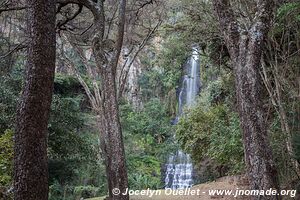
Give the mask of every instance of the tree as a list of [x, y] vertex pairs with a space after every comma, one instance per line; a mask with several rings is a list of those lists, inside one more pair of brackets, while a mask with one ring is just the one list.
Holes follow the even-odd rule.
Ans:
[[48, 200], [48, 171], [47, 148], [47, 127], [51, 102], [52, 96], [55, 67], [55, 14], [55, 2], [50, 0], [41, 0], [39, 1], [27, 0], [28, 10], [28, 39], [30, 40], [28, 48], [28, 57], [26, 69], [26, 77], [25, 84], [17, 114], [14, 153], [15, 151], [14, 164], [14, 200]]
[[114, 45], [111, 59], [107, 60], [104, 49], [105, 49], [103, 42], [104, 40], [105, 23], [104, 6], [104, 1], [99, 1], [98, 6], [93, 6], [91, 10], [94, 16], [94, 23], [96, 27], [96, 31], [92, 47], [97, 67], [100, 71], [100, 75], [102, 91], [101, 97], [102, 101], [99, 113], [98, 123], [101, 128], [101, 147], [105, 161], [106, 171], [108, 179], [109, 197], [116, 200], [124, 200], [129, 199], [128, 195], [116, 195], [114, 196], [112, 192], [114, 188], [118, 188], [123, 194], [128, 186], [128, 180], [125, 159], [125, 153], [119, 116], [117, 94], [115, 76], [118, 62], [123, 42], [125, 20], [126, 0], [120, 0], [119, 11], [119, 20], [117, 36], [115, 45]]
[[[100, 130], [100, 137], [102, 154], [104, 158], [108, 183], [109, 193], [109, 198], [114, 199], [129, 199], [128, 195], [113, 195], [112, 190], [117, 187], [123, 194], [128, 186], [128, 180], [125, 159], [125, 155], [122, 132], [120, 124], [118, 105], [116, 80], [117, 66], [123, 43], [125, 24], [126, 0], [120, 0], [118, 6], [118, 21], [116, 35], [114, 42], [109, 41], [105, 36], [105, 26], [106, 20], [104, 0], [94, 1], [85, 0], [83, 1], [61, 1], [59, 9], [60, 9], [70, 3], [74, 3], [79, 5], [79, 10], [84, 6], [90, 11], [93, 16], [93, 23], [94, 27], [93, 32], [92, 47], [93, 55], [95, 59], [97, 71], [99, 71], [99, 77], [101, 81], [100, 87], [97, 82], [93, 80], [93, 85], [98, 89], [95, 94], [98, 98], [94, 98], [85, 82], [78, 76], [79, 80], [83, 85], [86, 91], [92, 106], [97, 105], [97, 125]], [[109, 48], [109, 54], [107, 54], [107, 43], [110, 43]], [[61, 24], [66, 24], [69, 20], [68, 18]], [[80, 10], [79, 13], [75, 13], [74, 18], [81, 12]], [[93, 75], [91, 70], [89, 73]]]
[[[269, 140], [267, 133], [267, 128], [262, 105], [262, 97], [260, 81], [259, 69], [261, 65], [261, 58], [263, 50], [263, 45], [269, 29], [273, 6], [271, 0], [257, 0], [255, 7], [256, 11], [255, 16], [249, 28], [241, 25], [236, 18], [229, 0], [214, 0], [213, 4], [228, 51], [234, 68], [237, 100], [239, 116], [243, 133], [243, 138], [245, 157], [245, 161], [247, 166], [251, 189], [259, 189], [266, 190], [270, 188], [278, 188], [277, 172], [275, 166], [272, 156], [272, 150], [270, 149]], [[279, 199], [279, 196], [258, 196], [253, 199]]]
[[[128, 187], [128, 181], [126, 168], [124, 147], [118, 107], [119, 101], [124, 92], [126, 82], [130, 68], [139, 53], [150, 39], [161, 23], [161, 20], [150, 23], [150, 22], [140, 20], [142, 8], [149, 4], [153, 4], [153, 1], [128, 1], [129, 12], [126, 12], [126, 1], [120, 1], [110, 2], [98, 1], [94, 3], [87, 1], [71, 1], [73, 3], [86, 7], [93, 16], [93, 25], [90, 29], [84, 31], [88, 37], [83, 34], [81, 38], [71, 33], [65, 32], [61, 34], [62, 43], [77, 54], [85, 70], [87, 77], [91, 81], [91, 85], [83, 78], [76, 66], [77, 63], [68, 55], [68, 52], [61, 52], [67, 64], [78, 79], [82, 85], [89, 99], [92, 109], [97, 117], [97, 127], [100, 133], [101, 151], [105, 164], [108, 183], [109, 195], [110, 199], [128, 199], [128, 195], [113, 195], [112, 190], [117, 187], [123, 193]], [[85, 54], [91, 50], [81, 46], [89, 46], [92, 50], [92, 55], [88, 56]], [[67, 27], [72, 26], [76, 28], [76, 23], [69, 22]], [[137, 27], [141, 28], [138, 33], [133, 33]], [[119, 58], [122, 50], [123, 59]], [[106, 10], [114, 11], [107, 14]], [[66, 24], [67, 21], [59, 24]], [[66, 6], [64, 3], [60, 6]], [[145, 14], [150, 11], [144, 11]], [[78, 15], [77, 11], [74, 16]], [[85, 45], [78, 45], [84, 43]], [[118, 6], [115, 5], [119, 2]], [[90, 13], [86, 13], [86, 16]], [[85, 37], [90, 39], [84, 39]]]

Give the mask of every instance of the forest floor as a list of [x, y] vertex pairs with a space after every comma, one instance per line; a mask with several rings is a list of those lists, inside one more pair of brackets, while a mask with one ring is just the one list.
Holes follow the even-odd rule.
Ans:
[[[234, 197], [236, 190], [247, 189], [248, 183], [245, 177], [238, 176], [228, 176], [217, 179], [216, 181], [196, 185], [189, 189], [185, 191], [186, 193], [182, 195], [174, 195], [170, 194], [170, 191], [166, 190], [157, 190], [153, 196], [147, 195], [134, 195], [130, 196], [130, 200], [167, 200], [199, 200], [199, 199], [203, 200], [220, 199], [225, 200], [238, 199], [242, 199], [246, 200], [249, 199], [245, 196]], [[209, 195], [209, 190], [223, 190], [232, 191], [232, 195]], [[100, 198], [96, 198], [88, 199], [86, 200], [104, 200], [104, 197]], [[193, 190], [194, 192], [196, 194], [193, 194]]]

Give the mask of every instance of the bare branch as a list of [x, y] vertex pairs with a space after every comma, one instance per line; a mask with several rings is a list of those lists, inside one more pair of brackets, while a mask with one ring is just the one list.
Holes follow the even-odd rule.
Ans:
[[[129, 55], [124, 64], [122, 68], [122, 70], [119, 77], [119, 87], [118, 97], [121, 97], [124, 91], [126, 82], [127, 80], [128, 74], [133, 63], [140, 52], [145, 46], [149, 40], [161, 24], [163, 22], [160, 20], [156, 25], [145, 37], [140, 44], [137, 49], [132, 56]], [[128, 64], [128, 60], [130, 59], [130, 61]], [[132, 50], [131, 52], [133, 52]], [[130, 58], [131, 56], [131, 60]]]
[[0, 14], [3, 12], [12, 11], [16, 11], [23, 10], [29, 7], [25, 6], [22, 6], [20, 7], [11, 7], [1, 8], [0, 10]]
[[90, 0], [57, 0], [56, 2], [60, 4], [64, 6], [68, 4], [76, 4], [85, 6], [87, 8], [93, 12], [93, 13], [98, 12], [98, 7], [96, 3]]
[[65, 17], [67, 18], [63, 21], [59, 21], [57, 24], [57, 29], [61, 29], [61, 27], [62, 27], [68, 23], [69, 22], [76, 18], [82, 11], [83, 7], [83, 5], [78, 5], [78, 10], [70, 17]]
[[64, 34], [63, 36], [64, 36], [65, 41], [69, 43], [79, 56], [85, 67], [87, 71], [89, 76], [92, 80], [93, 87], [94, 93], [94, 97], [96, 105], [101, 105], [101, 91], [99, 85], [97, 81], [97, 77], [95, 74], [95, 70], [92, 69], [91, 65], [88, 61], [85, 55], [84, 54], [83, 50], [80, 48], [74, 43]]
[[21, 43], [17, 45], [12, 49], [3, 55], [0, 55], [0, 59], [7, 58], [5, 57], [9, 56], [15, 52], [19, 50], [23, 49], [27, 47], [27, 45], [25, 45], [22, 43]]
[[111, 29], [114, 19], [116, 15], [118, 8], [117, 10], [117, 6], [116, 9], [115, 9], [113, 14], [111, 18], [111, 19], [108, 20], [108, 26], [107, 30], [106, 39], [108, 39]]
[[90, 89], [87, 84], [81, 76], [79, 72], [77, 71], [74, 63], [66, 56], [64, 56], [64, 60], [67, 62], [67, 66], [70, 68], [77, 78], [80, 83], [84, 89], [91, 103], [93, 109], [96, 110], [97, 110], [98, 107], [97, 104], [95, 97], [92, 93]]
[[136, 12], [136, 16], [138, 16], [139, 12], [146, 6], [150, 4], [153, 4], [153, 0], [148, 0], [150, 1], [147, 1], [139, 5], [139, 7]]

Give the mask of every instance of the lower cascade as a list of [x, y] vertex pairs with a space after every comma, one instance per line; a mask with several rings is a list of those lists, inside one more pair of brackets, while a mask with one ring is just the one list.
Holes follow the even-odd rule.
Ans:
[[182, 152], [181, 150], [177, 151], [175, 155], [172, 155], [169, 157], [168, 164], [166, 164], [166, 176], [165, 178], [166, 188], [177, 189], [181, 189], [191, 187], [193, 183], [192, 174], [193, 170], [193, 166], [189, 155]]
[[[193, 184], [193, 165], [190, 156], [179, 149], [175, 154], [171, 154], [168, 159], [168, 161], [165, 167], [166, 171], [165, 172], [165, 188], [176, 189], [182, 189], [191, 187]], [[196, 97], [199, 93], [200, 89], [200, 74], [199, 57], [198, 53], [197, 48], [193, 48], [193, 53], [186, 65], [186, 72], [184, 76], [183, 75], [182, 85], [181, 89], [179, 93], [179, 98], [178, 115], [175, 122], [175, 124], [183, 113], [184, 106], [189, 108], [193, 106], [195, 102]]]

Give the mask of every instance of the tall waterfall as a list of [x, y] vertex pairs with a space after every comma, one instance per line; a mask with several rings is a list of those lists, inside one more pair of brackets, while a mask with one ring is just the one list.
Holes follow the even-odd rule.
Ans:
[[[191, 187], [193, 183], [193, 167], [190, 156], [186, 154], [179, 149], [176, 153], [169, 156], [168, 161], [166, 165], [165, 180], [165, 188], [177, 189], [181, 189]], [[179, 95], [179, 100], [178, 113], [176, 119], [176, 123], [179, 117], [183, 114], [183, 108], [186, 107], [190, 108], [195, 104], [196, 97], [199, 92], [200, 88], [200, 74], [199, 57], [197, 49], [193, 47], [193, 53], [186, 65], [185, 74], [182, 81], [182, 86]]]

